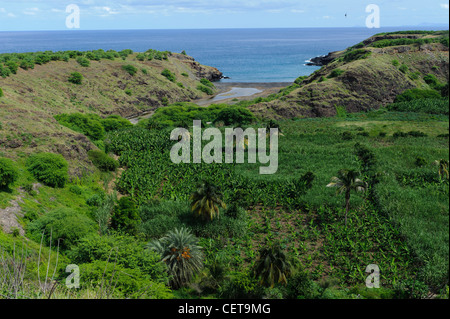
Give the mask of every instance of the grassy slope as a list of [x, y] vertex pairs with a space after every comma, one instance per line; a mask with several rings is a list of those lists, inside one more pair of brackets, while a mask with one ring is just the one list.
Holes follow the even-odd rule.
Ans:
[[[126, 59], [91, 61], [90, 67], [82, 67], [72, 58], [68, 62], [58, 61], [36, 66], [32, 71], [19, 69], [17, 74], [4, 78], [0, 78], [0, 84], [5, 96], [0, 99], [0, 154], [15, 158], [19, 155], [40, 151], [49, 151], [61, 153], [71, 162], [71, 175], [82, 176], [83, 166], [92, 171], [92, 166], [87, 157], [86, 152], [94, 146], [85, 137], [62, 126], [52, 117], [57, 114], [74, 112], [93, 113], [102, 115], [117, 114], [124, 116], [131, 116], [163, 106], [165, 98], [169, 103], [188, 101], [206, 96], [205, 94], [196, 89], [200, 79], [219, 72], [214, 68], [202, 66], [188, 57], [173, 53], [166, 62], [156, 60], [141, 62], [136, 60], [136, 53]], [[67, 81], [69, 74], [76, 71], [85, 76], [81, 85], [72, 84]], [[161, 73], [166, 68], [176, 75], [176, 82], [168, 81]], [[139, 70], [133, 77], [121, 68], [127, 64], [133, 65]], [[131, 91], [131, 95], [125, 94], [127, 89]], [[183, 83], [183, 88], [176, 83]], [[148, 70], [146, 75], [142, 69]], [[189, 76], [183, 76], [182, 72]]]
[[[347, 51], [343, 51], [336, 54], [336, 58], [330, 63], [314, 73], [302, 82], [299, 88], [294, 90], [286, 96], [273, 101], [255, 104], [249, 108], [261, 116], [277, 118], [312, 117], [332, 116], [336, 115], [336, 106], [343, 106], [349, 112], [355, 112], [376, 109], [387, 104], [392, 103], [397, 95], [408, 89], [415, 88], [429, 88], [423, 80], [423, 76], [430, 73], [436, 75], [439, 80], [444, 83], [448, 81], [449, 55], [448, 48], [440, 43], [433, 43], [420, 46], [416, 44], [381, 48], [370, 47], [370, 42], [364, 49], [372, 52], [370, 56], [365, 59], [345, 62], [340, 59]], [[410, 70], [403, 74], [398, 67], [393, 65], [392, 60], [399, 60], [399, 65], [406, 64]], [[332, 78], [328, 78], [332, 71], [337, 69], [344, 71], [342, 75]], [[421, 75], [415, 80], [409, 76], [416, 71]], [[422, 37], [430, 37], [429, 34]], [[403, 35], [396, 35], [397, 38]]]

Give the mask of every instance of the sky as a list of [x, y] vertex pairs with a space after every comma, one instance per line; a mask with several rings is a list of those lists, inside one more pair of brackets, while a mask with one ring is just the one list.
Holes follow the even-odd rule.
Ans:
[[368, 0], [345, 0], [341, 1], [331, 0], [163, 0], [0, 0], [0, 31], [68, 30], [66, 19], [71, 14], [66, 12], [67, 5], [75, 4], [80, 9], [79, 28], [71, 28], [77, 30], [157, 29], [254, 28], [291, 28], [314, 27], [365, 27], [367, 18], [366, 7], [370, 4], [376, 4], [380, 9], [380, 27], [403, 26], [416, 26], [449, 25], [449, 0]]

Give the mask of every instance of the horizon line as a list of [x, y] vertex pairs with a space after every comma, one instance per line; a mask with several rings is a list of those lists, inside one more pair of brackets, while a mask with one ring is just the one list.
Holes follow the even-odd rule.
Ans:
[[30, 30], [0, 30], [0, 33], [5, 32], [58, 32], [65, 31], [69, 32], [86, 31], [155, 31], [188, 30], [248, 30], [281, 29], [358, 29], [365, 29], [374, 30], [374, 31], [386, 28], [408, 28], [415, 27], [418, 32], [422, 28], [444, 27], [444, 29], [436, 30], [432, 31], [442, 31], [449, 28], [450, 24], [437, 24], [435, 25], [410, 25], [388, 26], [382, 26], [384, 27], [370, 29], [364, 26], [349, 26], [327, 27], [308, 26], [306, 27], [254, 27], [250, 28], [246, 27], [238, 28], [231, 27], [217, 28], [155, 28], [143, 29], [139, 28], [119, 29], [71, 29], [66, 28], [62, 29], [52, 29]]

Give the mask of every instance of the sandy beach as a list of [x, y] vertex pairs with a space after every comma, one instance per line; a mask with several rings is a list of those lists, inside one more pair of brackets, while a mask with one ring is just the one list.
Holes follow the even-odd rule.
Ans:
[[292, 84], [288, 82], [264, 83], [247, 83], [225, 82], [215, 82], [214, 84], [218, 90], [218, 93], [210, 98], [193, 101], [200, 106], [207, 106], [214, 103], [223, 103], [232, 104], [238, 101], [254, 99], [260, 97], [265, 97], [274, 93], [278, 93], [280, 89], [284, 88]]

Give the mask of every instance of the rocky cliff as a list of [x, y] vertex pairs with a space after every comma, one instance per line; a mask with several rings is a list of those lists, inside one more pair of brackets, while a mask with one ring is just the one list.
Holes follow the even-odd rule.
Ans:
[[[408, 89], [417, 88], [430, 88], [423, 78], [428, 74], [433, 74], [443, 83], [447, 83], [449, 78], [449, 62], [448, 31], [434, 34], [408, 34], [397, 33], [393, 34], [377, 35], [345, 51], [333, 52], [325, 56], [316, 58], [313, 62], [324, 66], [294, 87], [291, 93], [276, 100], [255, 104], [249, 108], [261, 117], [282, 118], [335, 116], [337, 107], [344, 107], [347, 112], [357, 112], [375, 109], [393, 102], [396, 96]], [[398, 43], [410, 43], [403, 45], [395, 45]]]

